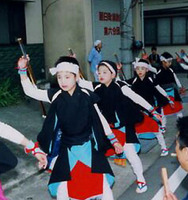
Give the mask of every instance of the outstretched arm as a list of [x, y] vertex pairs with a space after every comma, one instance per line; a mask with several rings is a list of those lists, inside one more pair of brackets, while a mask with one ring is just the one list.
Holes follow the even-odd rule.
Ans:
[[161, 123], [162, 119], [161, 120], [161, 115], [155, 111], [155, 110], [152, 105], [149, 104], [146, 100], [136, 93], [130, 88], [128, 86], [124, 85], [121, 89], [124, 95], [131, 99], [131, 100], [137, 104], [138, 104], [144, 108], [151, 113], [156, 120], [157, 122]]
[[87, 89], [91, 91], [94, 91], [93, 83], [90, 81], [88, 81], [84, 79], [79, 78], [79, 79], [78, 83], [80, 87]]
[[149, 104], [146, 100], [136, 93], [130, 88], [128, 86], [124, 85], [121, 89], [124, 95], [131, 99], [131, 100], [137, 104], [138, 104], [144, 108], [149, 111], [150, 110], [153, 108], [152, 105]]
[[28, 96], [37, 100], [48, 102], [50, 102], [49, 98], [48, 97], [47, 90], [44, 90], [38, 89], [36, 85], [32, 83], [31, 82], [27, 75], [27, 63], [29, 58], [26, 59], [26, 58], [21, 57], [18, 61], [18, 72], [20, 75], [21, 83], [25, 94]]
[[100, 111], [97, 105], [98, 104], [94, 104], [94, 106], [98, 114], [103, 126], [104, 130], [105, 133], [113, 146], [114, 146], [115, 150], [116, 153], [119, 154], [123, 152], [123, 148], [121, 144], [119, 143], [114, 134], [113, 134], [111, 129], [107, 121]]
[[[32, 144], [32, 147], [33, 145], [32, 150], [34, 146], [34, 143], [30, 140], [29, 140], [22, 134], [18, 131], [12, 127], [2, 122], [0, 122], [0, 137], [1, 137], [10, 141], [14, 143], [22, 145], [25, 149], [28, 149]], [[47, 164], [47, 162], [46, 155], [38, 148], [33, 155], [38, 159], [40, 167], [45, 168], [46, 168]]]

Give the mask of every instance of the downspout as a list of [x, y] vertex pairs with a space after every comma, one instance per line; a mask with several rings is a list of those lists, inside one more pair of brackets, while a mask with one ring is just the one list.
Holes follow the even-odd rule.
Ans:
[[132, 49], [133, 33], [133, 29], [132, 10], [132, 1], [130, 0], [121, 0], [120, 3], [120, 9], [121, 19], [120, 23], [121, 29], [121, 49], [120, 47], [121, 55], [121, 62], [123, 66], [122, 68], [125, 74], [127, 79], [131, 78], [132, 76], [132, 68], [133, 54]]

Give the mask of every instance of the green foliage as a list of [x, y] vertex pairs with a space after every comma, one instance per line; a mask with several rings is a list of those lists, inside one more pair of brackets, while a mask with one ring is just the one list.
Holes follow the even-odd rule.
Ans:
[[6, 107], [6, 106], [18, 104], [21, 100], [21, 89], [17, 86], [15, 86], [14, 82], [9, 78], [5, 79], [0, 82], [0, 107]]

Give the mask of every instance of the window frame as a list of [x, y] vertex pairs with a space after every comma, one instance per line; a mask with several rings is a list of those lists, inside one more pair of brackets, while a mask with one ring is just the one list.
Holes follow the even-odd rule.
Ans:
[[[0, 7], [1, 5], [1, 4], [5, 3], [7, 7], [7, 24], [8, 22], [7, 32], [9, 35], [9, 41], [4, 43], [1, 41], [0, 40], [0, 45], [3, 46], [8, 46], [15, 45], [17, 43], [16, 38], [14, 39], [13, 40], [16, 29], [12, 27], [17, 27], [18, 30], [20, 28], [21, 31], [19, 31], [19, 36], [18, 35], [16, 36], [21, 37], [24, 43], [26, 43], [26, 28], [25, 11], [25, 2], [23, 1], [11, 1], [13, 2], [7, 1], [8, 2], [3, 1], [1, 2], [0, 3]], [[17, 12], [19, 14], [16, 16], [21, 16], [22, 14], [22, 22], [19, 27], [17, 26], [15, 26], [15, 24], [12, 19], [13, 18], [14, 18]], [[15, 11], [15, 9], [17, 9], [16, 13]], [[20, 21], [19, 22], [20, 24]]]
[[[145, 24], [147, 19], [153, 19], [156, 25], [156, 34], [155, 34], [156, 36], [155, 41], [156, 39], [155, 43], [146, 43], [145, 41], [145, 45], [148, 46], [154, 45], [161, 46], [173, 46], [182, 45], [180, 46], [188, 45], [188, 16], [186, 15], [176, 15], [172, 16], [148, 16], [144, 17], [144, 24]], [[182, 43], [173, 43], [173, 19], [178, 17], [184, 17], [186, 19], [186, 23], [185, 27], [186, 31], [186, 35], [185, 44], [184, 42]], [[158, 37], [158, 31], [157, 33], [158, 27], [158, 19], [163, 19], [165, 18], [169, 18], [170, 20], [170, 43], [165, 43], [159, 44]], [[144, 38], [148, 37], [146, 35], [144, 30]]]

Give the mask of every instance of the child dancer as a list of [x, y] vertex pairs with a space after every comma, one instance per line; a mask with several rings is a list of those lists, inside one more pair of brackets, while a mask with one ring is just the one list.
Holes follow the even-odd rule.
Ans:
[[[134, 68], [136, 72], [136, 77], [133, 78], [128, 81], [132, 86], [131, 89], [141, 96], [154, 107], [159, 109], [156, 110], [160, 110], [162, 106], [163, 106], [169, 103], [167, 102], [173, 103], [169, 98], [167, 94], [159, 85], [155, 86], [151, 77], [149, 77], [147, 73], [149, 69], [149, 62], [143, 59], [136, 58], [136, 61], [132, 64], [134, 64]], [[136, 125], [136, 131], [138, 135], [139, 138], [150, 138], [156, 137], [161, 147], [162, 153], [161, 151], [161, 156], [167, 156], [168, 154], [168, 150], [165, 143], [164, 137], [160, 129], [158, 124], [150, 117], [145, 114], [144, 115], [144, 120]]]
[[114, 82], [113, 80], [117, 74], [117, 68], [115, 63], [110, 61], [101, 61], [99, 64], [97, 69], [100, 83], [94, 83], [80, 79], [79, 83], [82, 87], [86, 87], [98, 94], [100, 98], [100, 100], [98, 104], [99, 108], [104, 115], [111, 127], [115, 134], [117, 133], [117, 138], [119, 134], [126, 136], [126, 143], [124, 143], [124, 152], [126, 156], [132, 167], [137, 179], [137, 184], [136, 193], [142, 193], [146, 191], [147, 187], [145, 179], [143, 175], [143, 169], [141, 161], [137, 153], [140, 145], [136, 135], [134, 125], [141, 119], [137, 119], [140, 115], [136, 106], [133, 102], [134, 101], [144, 107], [146, 110], [151, 111], [153, 110], [152, 106], [148, 103], [141, 97], [134, 92], [124, 83], [120, 81]]
[[[0, 123], [0, 137], [1, 137], [17, 144], [19, 144], [25, 147], [25, 152], [27, 153], [32, 152], [32, 153], [39, 161], [39, 167], [41, 168], [45, 168], [47, 164], [46, 155], [41, 151], [39, 147], [30, 140], [30, 141], [19, 132], [10, 126], [1, 122]], [[0, 143], [0, 174], [4, 173], [14, 168], [17, 164], [17, 159], [15, 156], [6, 145], [1, 142]], [[3, 200], [7, 200], [7, 199], [4, 195], [2, 188], [1, 181], [0, 183], [0, 199]]]
[[178, 118], [183, 116], [182, 111], [183, 107], [181, 101], [182, 101], [178, 91], [177, 87], [182, 88], [182, 86], [179, 80], [174, 72], [170, 67], [172, 62], [173, 57], [170, 53], [166, 52], [160, 55], [162, 56], [160, 57], [162, 64], [162, 65], [156, 75], [156, 78], [154, 82], [156, 86], [157, 85], [159, 84], [167, 93], [170, 98], [174, 103], [174, 108], [171, 107], [170, 104], [167, 105], [163, 107], [164, 109], [164, 113], [165, 115], [176, 114]]
[[52, 161], [52, 173], [49, 184], [49, 189], [52, 195], [57, 196], [57, 200], [65, 200], [70, 198], [81, 199], [92, 199], [112, 200], [113, 198], [112, 192], [110, 186], [113, 184], [114, 176], [110, 166], [104, 154], [107, 142], [106, 134], [111, 143], [114, 147], [117, 153], [122, 153], [122, 147], [117, 141], [104, 117], [100, 112], [96, 104], [98, 97], [88, 90], [82, 89], [76, 83], [79, 77], [79, 63], [75, 58], [65, 56], [59, 58], [55, 65], [55, 67], [50, 70], [53, 75], [57, 74], [57, 79], [60, 89], [39, 90], [32, 86], [28, 78], [27, 79], [26, 66], [27, 60], [21, 58], [18, 63], [19, 71], [21, 75], [22, 84], [25, 92], [27, 92], [36, 99], [51, 102], [51, 106], [47, 117], [45, 120], [42, 130], [37, 137], [40, 145], [45, 152], [49, 154], [55, 142], [55, 129], [58, 125], [62, 131], [61, 144], [58, 156]]

